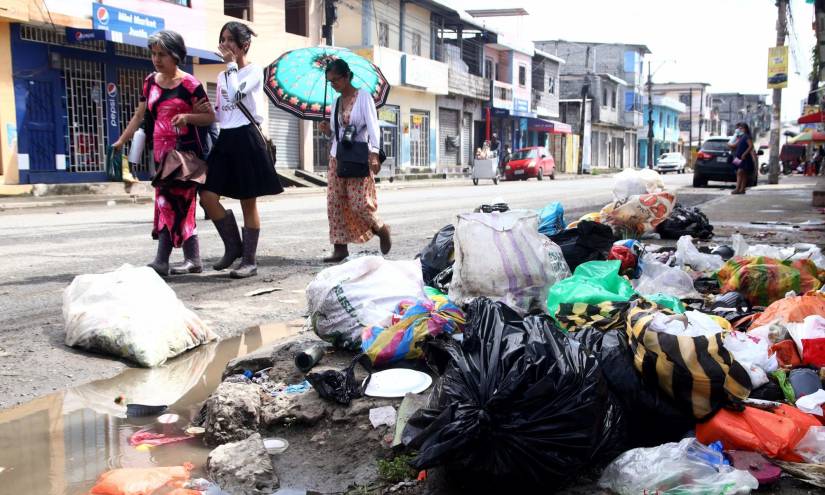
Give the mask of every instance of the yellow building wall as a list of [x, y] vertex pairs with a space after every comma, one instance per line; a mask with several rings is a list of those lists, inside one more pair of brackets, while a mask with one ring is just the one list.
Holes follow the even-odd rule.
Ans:
[[566, 158], [564, 172], [573, 174], [577, 173], [579, 154], [579, 136], [574, 134], [568, 134], [566, 140]]
[[17, 129], [13, 82], [11, 67], [10, 24], [0, 21], [0, 184], [17, 184], [19, 180], [17, 157]]
[[[430, 147], [439, 140], [433, 141], [432, 136], [438, 136], [438, 121], [436, 99], [435, 95], [400, 87], [395, 87], [391, 89], [387, 104], [400, 106], [400, 130], [401, 148], [399, 152], [400, 158], [398, 166], [402, 168], [407, 168], [411, 167], [410, 156], [410, 123], [412, 110], [425, 111], [429, 112]], [[430, 167], [435, 169], [437, 157], [435, 161], [429, 160]], [[430, 151], [430, 158], [434, 154]]]

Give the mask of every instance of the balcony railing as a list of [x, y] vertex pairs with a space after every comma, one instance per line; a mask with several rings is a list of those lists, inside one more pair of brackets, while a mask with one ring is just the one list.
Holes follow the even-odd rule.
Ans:
[[490, 80], [468, 73], [450, 68], [449, 73], [448, 85], [450, 94], [457, 94], [485, 101], [490, 100]]
[[499, 108], [504, 108], [512, 111], [513, 101], [513, 89], [511, 84], [498, 81], [493, 81], [493, 106]]

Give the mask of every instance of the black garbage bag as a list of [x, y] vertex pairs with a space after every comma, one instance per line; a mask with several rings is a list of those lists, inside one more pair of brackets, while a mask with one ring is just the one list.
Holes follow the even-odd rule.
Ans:
[[587, 221], [580, 221], [576, 228], [565, 230], [549, 238], [561, 248], [564, 257], [570, 267], [571, 273], [580, 264], [590, 261], [606, 260], [609, 252], [615, 240], [612, 228], [610, 226], [595, 222]]
[[[310, 373], [305, 376], [307, 380], [323, 399], [334, 401], [344, 405], [349, 405], [353, 399], [362, 397], [364, 391], [370, 380], [372, 369], [370, 360], [366, 354], [360, 354], [353, 359], [351, 363], [347, 367], [340, 371], [332, 370], [328, 370], [318, 373]], [[366, 369], [369, 374], [363, 384], [359, 384], [356, 380], [355, 375], [355, 366], [360, 363]]]
[[433, 281], [437, 275], [453, 265], [454, 257], [454, 235], [455, 229], [453, 225], [449, 224], [438, 231], [427, 246], [423, 249], [419, 255], [422, 267], [423, 278], [426, 285], [433, 286]]
[[571, 339], [575, 339], [596, 356], [613, 395], [618, 399], [623, 409], [627, 427], [627, 448], [659, 446], [664, 443], [678, 441], [695, 426], [695, 419], [679, 411], [669, 398], [661, 393], [658, 388], [646, 385], [634, 367], [633, 358], [626, 332], [622, 329], [616, 329], [605, 332], [593, 327], [588, 327], [569, 334]]
[[424, 345], [428, 363], [441, 375], [426, 407], [418, 411], [409, 421], [403, 437], [409, 439], [408, 446], [419, 451], [412, 464], [417, 470], [445, 465], [452, 473], [512, 485], [529, 486], [554, 480], [568, 479], [587, 466], [607, 461], [622, 451], [624, 435], [622, 411], [610, 392], [596, 358], [575, 341], [568, 338], [546, 315], [528, 316], [522, 320], [511, 308], [483, 297], [470, 302], [463, 344], [451, 340], [430, 342]]
[[677, 203], [674, 208], [670, 216], [657, 226], [656, 232], [659, 233], [662, 239], [670, 239], [677, 240], [682, 236], [690, 234], [693, 238], [707, 240], [713, 237], [713, 227], [704, 213], [696, 207], [685, 207]]

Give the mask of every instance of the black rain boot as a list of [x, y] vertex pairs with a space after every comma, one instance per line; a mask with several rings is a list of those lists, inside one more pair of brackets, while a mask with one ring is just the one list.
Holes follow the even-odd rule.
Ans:
[[155, 270], [160, 276], [165, 277], [169, 275], [169, 258], [173, 248], [173, 244], [171, 239], [171, 235], [168, 230], [165, 228], [158, 233], [158, 246], [155, 260], [151, 263], [147, 265]]
[[184, 241], [182, 247], [184, 255], [184, 262], [181, 264], [171, 268], [171, 274], [175, 275], [195, 273], [201, 273], [203, 269], [203, 265], [201, 261], [199, 247], [199, 241], [197, 235], [193, 235]]
[[256, 253], [260, 229], [252, 229], [243, 227], [243, 255], [242, 260], [238, 267], [230, 272], [230, 277], [238, 279], [246, 278], [257, 275]]
[[234, 261], [242, 256], [243, 252], [242, 247], [242, 243], [237, 224], [232, 210], [226, 210], [226, 214], [223, 219], [219, 220], [213, 222], [224, 244], [225, 251], [223, 257], [212, 266], [216, 270], [223, 270], [231, 266]]

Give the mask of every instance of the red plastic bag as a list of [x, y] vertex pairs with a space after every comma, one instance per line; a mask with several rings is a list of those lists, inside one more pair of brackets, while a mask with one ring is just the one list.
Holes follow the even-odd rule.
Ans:
[[780, 366], [796, 367], [801, 365], [802, 361], [797, 350], [795, 343], [791, 339], [786, 339], [771, 346], [769, 350], [769, 355], [777, 354], [777, 360]]
[[810, 426], [817, 426], [821, 424], [815, 417], [785, 404], [771, 411], [767, 411], [747, 406], [743, 412], [735, 412], [722, 408], [708, 422], [697, 424], [695, 437], [701, 442], [707, 444], [720, 440], [726, 450], [743, 450], [759, 452], [769, 457], [791, 462], [805, 462], [793, 451], [796, 445], [806, 433]]
[[190, 463], [186, 463], [182, 466], [143, 468], [123, 468], [110, 470], [102, 474], [95, 485], [91, 489], [90, 493], [94, 495], [150, 495], [156, 490], [172, 482], [179, 481], [185, 481], [189, 479], [191, 470], [194, 466]]
[[621, 265], [619, 273], [623, 275], [631, 275], [635, 271], [638, 264], [638, 258], [631, 250], [631, 249], [625, 246], [619, 246], [613, 245], [609, 251], [608, 260], [617, 260], [621, 261]]
[[813, 339], [802, 339], [802, 354], [801, 358], [802, 364], [814, 366], [820, 368], [825, 367], [825, 338], [815, 338]]

